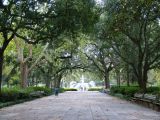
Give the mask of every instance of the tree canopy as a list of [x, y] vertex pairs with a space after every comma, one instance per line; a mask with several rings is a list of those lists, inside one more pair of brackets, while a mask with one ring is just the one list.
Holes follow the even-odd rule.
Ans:
[[[103, 0], [99, 2], [95, 0], [33, 0], [22, 1], [20, 0], [9, 0], [5, 1], [1, 0], [0, 3], [0, 87], [0, 91], [2, 86], [19, 85], [23, 88], [40, 84], [45, 84], [46, 87], [60, 87], [62, 80], [73, 79], [79, 78], [83, 73], [90, 79], [96, 78], [102, 80], [106, 89], [110, 88], [112, 81], [116, 80], [116, 86], [125, 83], [128, 85], [136, 83], [144, 92], [149, 84], [149, 76], [152, 69], [156, 79], [159, 75], [160, 61], [160, 53], [159, 49], [160, 43], [159, 37], [160, 27], [160, 2], [157, 0], [129, 0], [131, 1], [123, 0]], [[90, 75], [96, 76], [93, 78], [88, 76]]]

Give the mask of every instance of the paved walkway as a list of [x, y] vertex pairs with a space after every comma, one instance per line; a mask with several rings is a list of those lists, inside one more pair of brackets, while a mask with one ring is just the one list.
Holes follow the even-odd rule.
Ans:
[[137, 105], [132, 104], [126, 101], [121, 100], [117, 98], [97, 92], [65, 92], [67, 93], [60, 94], [58, 97], [52, 96], [47, 97], [24, 103], [1, 109], [0, 110], [0, 120], [160, 120], [160, 113], [154, 111]]

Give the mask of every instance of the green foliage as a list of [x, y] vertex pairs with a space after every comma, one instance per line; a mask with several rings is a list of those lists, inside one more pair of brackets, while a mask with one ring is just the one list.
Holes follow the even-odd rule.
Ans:
[[126, 87], [124, 90], [124, 95], [131, 97], [133, 97], [135, 93], [137, 93], [139, 91], [139, 87]]
[[129, 98], [125, 96], [120, 93], [116, 93], [112, 95], [114, 95], [114, 96], [119, 98], [122, 99], [127, 99]]
[[88, 91], [101, 91], [102, 89], [103, 88], [95, 87], [93, 88], [89, 88]]
[[148, 87], [146, 91], [147, 93], [156, 94], [160, 93], [160, 87]]
[[57, 31], [53, 30], [58, 34], [63, 31], [72, 32], [74, 32], [80, 29], [81, 29], [86, 32], [92, 28], [94, 26], [92, 26], [95, 22], [97, 19], [97, 15], [95, 11], [93, 9], [95, 5], [95, 1], [91, 0], [78, 0], [80, 1], [74, 0], [55, 0], [55, 6], [53, 7], [54, 9], [55, 14], [57, 14], [57, 16], [55, 20], [54, 26], [56, 26]]
[[157, 82], [158, 86], [160, 86], [160, 69], [156, 69], [154, 72], [155, 78]]
[[[1, 49], [0, 50], [1, 56], [0, 61], [2, 58], [3, 53], [7, 53], [9, 52], [12, 56], [15, 49], [15, 45], [12, 49], [10, 49], [6, 52], [8, 45], [12, 44], [13, 39], [18, 39], [23, 40], [31, 44], [40, 43], [41, 45], [49, 42], [51, 48], [55, 48], [53, 44], [59, 47], [65, 42], [59, 36], [68, 36], [67, 43], [69, 43], [74, 39], [71, 38], [76, 38], [77, 33], [82, 32], [89, 32], [93, 30], [93, 24], [97, 21], [99, 16], [95, 7], [95, 0], [79, 0], [81, 1], [73, 0], [65, 0], [43, 1], [39, 0], [35, 1], [14, 1], [10, 0], [12, 1], [7, 1], [7, 5], [3, 5], [4, 3], [2, 2], [2, 7], [0, 10], [0, 40], [1, 38], [0, 45]], [[33, 78], [38, 77], [33, 74], [38, 74], [39, 76], [40, 71], [44, 73], [47, 78], [48, 79], [59, 76], [59, 74], [64, 74], [65, 69], [70, 69], [69, 63], [69, 59], [63, 60], [61, 55], [66, 53], [71, 54], [71, 49], [70, 48], [74, 49], [73, 46], [78, 46], [74, 44], [71, 47], [67, 44], [67, 51], [63, 45], [63, 50], [59, 55], [51, 54], [56, 57], [50, 60], [45, 58], [48, 55], [41, 57], [44, 59], [40, 62], [47, 63], [46, 67], [48, 68], [47, 70], [42, 66], [37, 64], [36, 66], [40, 68], [39, 70], [34, 70], [37, 72], [31, 73]], [[27, 65], [33, 61], [38, 58], [35, 53], [39, 53], [41, 47], [37, 46], [37, 48], [33, 49], [33, 53], [34, 57], [32, 60], [29, 57], [29, 62], [27, 62]], [[31, 50], [26, 49], [26, 45], [22, 43], [24, 54], [24, 59]], [[11, 84], [18, 84], [18, 80], [14, 82], [12, 79]], [[0, 85], [2, 82], [2, 73], [0, 73]], [[7, 70], [6, 75], [10, 74], [10, 70]], [[17, 66], [8, 66], [11, 68], [16, 68]], [[10, 59], [4, 60], [8, 63]], [[17, 72], [13, 72], [17, 74], [19, 70], [15, 69]], [[7, 83], [10, 78], [6, 77], [8, 78], [6, 81]], [[0, 69], [2, 68], [2, 64], [0, 64]], [[57, 70], [50, 70], [54, 68]], [[52, 71], [49, 74], [48, 71]], [[57, 71], [54, 74], [53, 71]], [[43, 79], [42, 74], [41, 79]], [[12, 65], [14, 64], [11, 62]], [[47, 66], [52, 66], [50, 67]], [[58, 66], [56, 67], [53, 66]]]
[[[131, 87], [124, 86], [120, 87], [116, 86], [113, 86], [113, 88], [112, 86], [110, 90], [111, 94], [121, 94], [128, 97], [133, 97], [135, 93], [137, 93], [141, 92], [141, 89], [139, 87], [135, 86], [129, 86]], [[159, 94], [160, 92], [160, 88], [158, 87], [148, 87], [146, 91], [146, 93], [153, 94]]]
[[64, 88], [64, 91], [77, 91], [77, 89], [73, 88]]
[[50, 88], [44, 87], [30, 87], [34, 90], [32, 91], [44, 91], [45, 94], [48, 95], [52, 93], [52, 90]]
[[110, 1], [105, 1], [105, 5], [104, 12], [102, 15], [104, 18], [102, 22], [100, 23], [101, 27], [102, 28], [100, 32], [102, 34], [98, 35], [102, 38], [103, 41], [107, 41], [124, 63], [125, 62], [128, 66], [129, 64], [130, 69], [128, 68], [133, 73], [136, 78], [136, 81], [138, 81], [139, 85], [144, 92], [146, 88], [148, 80], [146, 76], [147, 76], [148, 71], [152, 69], [159, 68], [160, 63], [160, 59], [157, 59], [160, 55], [159, 49], [157, 49], [159, 46], [159, 35], [156, 33], [159, 33], [160, 29], [159, 24], [159, 15], [160, 11], [159, 6], [159, 1], [157, 0], [151, 0], [148, 2], [144, 0], [112, 0]]
[[140, 88], [135, 86], [129, 86], [131, 87], [123, 86], [124, 87], [113, 86], [113, 88], [112, 86], [110, 90], [111, 94], [115, 94], [119, 93], [126, 96], [133, 97], [135, 93], [139, 92]]
[[[61, 93], [65, 92], [64, 88], [59, 88], [59, 93]], [[54, 93], [54, 90], [53, 91]]]
[[10, 88], [12, 89], [7, 88], [3, 88], [2, 91], [0, 98], [0, 101], [4, 102], [7, 101], [14, 101], [18, 99], [19, 95], [19, 88]]
[[[103, 10], [101, 15], [101, 19], [97, 25], [96, 23], [97, 30], [92, 28], [99, 18], [98, 12], [94, 0], [66, 0], [42, 1], [38, 0], [36, 1], [16, 1], [14, 2], [8, 1], [7, 9], [0, 9], [0, 47], [4, 49], [0, 53], [4, 53], [3, 78], [0, 74], [0, 81], [6, 85], [11, 86], [20, 84], [19, 77], [19, 69], [17, 60], [15, 56], [17, 56], [16, 49], [13, 39], [22, 39], [28, 42], [40, 40], [36, 46], [34, 46], [32, 51], [33, 57], [27, 63], [29, 68], [34, 61], [36, 61], [43, 48], [43, 44], [49, 43], [49, 46], [39, 62], [35, 66], [34, 70], [29, 72], [29, 82], [33, 85], [40, 83], [46, 83], [46, 86], [58, 78], [62, 79], [66, 82], [70, 83], [70, 80], [78, 81], [82, 74], [86, 75], [87, 80], [84, 82], [93, 81], [104, 78], [106, 64], [109, 72], [111, 70], [116, 66], [115, 72], [118, 68], [119, 76], [126, 76], [125, 80], [129, 77], [140, 83], [144, 81], [148, 82], [146, 78], [148, 78], [141, 73], [146, 73], [151, 69], [160, 68], [160, 58], [159, 46], [160, 42], [159, 38], [160, 28], [159, 15], [160, 11], [159, 6], [159, 1], [153, 1], [149, 0], [150, 2], [142, 0], [134, 1], [136, 0], [118, 0], [106, 1], [106, 5]], [[25, 89], [15, 88], [8, 89], [4, 88], [1, 96], [7, 101], [11, 100], [24, 99], [32, 97], [30, 94], [37, 91], [43, 91], [45, 96], [52, 92], [49, 88], [41, 87], [30, 87]], [[114, 93], [122, 93], [123, 95], [132, 96], [140, 88], [136, 87], [112, 87], [111, 90]], [[26, 58], [30, 51], [25, 43], [18, 41], [23, 47], [24, 51], [24, 58]], [[147, 92], [156, 94], [159, 90], [159, 88], [152, 87], [147, 89]], [[70, 91], [73, 89], [59, 88], [59, 92]], [[92, 31], [95, 31], [94, 35], [90, 37], [85, 34]], [[99, 88], [90, 88], [89, 91], [99, 91]], [[156, 78], [159, 82], [159, 71], [157, 71]], [[74, 71], [71, 71], [75, 69], [80, 69], [76, 75]], [[83, 49], [85, 54], [88, 50], [88, 57], [83, 53]], [[91, 72], [86, 72], [88, 70]]]
[[115, 86], [112, 86], [110, 90], [111, 93], [124, 93], [123, 90], [124, 92], [124, 88], [119, 87]]
[[24, 99], [30, 99], [34, 96], [31, 95], [31, 93], [39, 91], [43, 91], [44, 93], [40, 96], [50, 95], [52, 93], [51, 89], [43, 87], [29, 87], [25, 89], [22, 89], [18, 87], [14, 87], [12, 88], [3, 88], [2, 91], [0, 98], [0, 102], [14, 101]]
[[[77, 91], [77, 89], [73, 88], [59, 88], [59, 93], [62, 93], [66, 91]], [[53, 91], [54, 93], [54, 90]]]

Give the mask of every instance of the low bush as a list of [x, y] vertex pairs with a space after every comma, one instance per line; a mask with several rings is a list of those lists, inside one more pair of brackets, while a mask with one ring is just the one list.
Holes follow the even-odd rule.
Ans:
[[24, 99], [31, 99], [33, 97], [32, 94], [33, 93], [35, 93], [37, 91], [41, 91], [42, 95], [43, 96], [50, 95], [52, 92], [50, 88], [42, 87], [29, 87], [25, 89], [22, 89], [18, 87], [13, 87], [15, 88], [3, 88], [0, 96], [0, 102], [4, 102], [13, 101]]
[[10, 101], [14, 101], [18, 99], [19, 97], [19, 88], [10, 88], [12, 89], [7, 88], [3, 88], [1, 92], [0, 100], [1, 102]]
[[148, 87], [146, 92], [148, 93], [155, 94], [159, 94], [160, 92], [160, 87]]
[[127, 87], [125, 88], [124, 89], [124, 95], [130, 97], [134, 97], [134, 94], [138, 92], [139, 92], [140, 88], [139, 90], [139, 87]]
[[73, 88], [64, 88], [64, 91], [77, 91], [77, 89]]
[[59, 88], [59, 93], [61, 93], [65, 92], [64, 88]]
[[33, 92], [26, 89], [23, 90], [21, 90], [19, 91], [19, 95], [18, 99], [27, 99], [31, 98], [30, 93]]
[[119, 93], [124, 94], [124, 89], [125, 91], [124, 87], [112, 86], [110, 90], [111, 93]]
[[44, 87], [33, 87], [33, 91], [43, 91], [44, 93], [44, 95], [49, 95], [53, 92], [52, 91], [50, 88]]
[[113, 88], [112, 86], [110, 90], [111, 94], [115, 94], [119, 93], [125, 96], [131, 97], [135, 96], [133, 95], [140, 90], [139, 87], [133, 86], [128, 87], [126, 86], [119, 87], [117, 86], [113, 86]]
[[[115, 94], [119, 93], [125, 96], [132, 97], [133, 97], [135, 93], [139, 93], [140, 92], [141, 94], [141, 91], [139, 87], [135, 86], [129, 86], [131, 87], [124, 86], [120, 87], [115, 86], [111, 87], [110, 91], [112, 93], [110, 94]], [[153, 94], [159, 94], [160, 92], [160, 88], [158, 87], [148, 87], [146, 91], [146, 93]]]
[[103, 88], [96, 87], [94, 88], [89, 88], [88, 91], [101, 91], [102, 89]]

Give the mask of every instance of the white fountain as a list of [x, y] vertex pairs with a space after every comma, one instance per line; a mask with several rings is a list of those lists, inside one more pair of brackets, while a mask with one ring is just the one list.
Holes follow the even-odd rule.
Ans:
[[94, 81], [91, 81], [88, 83], [85, 82], [85, 78], [83, 74], [80, 79], [80, 81], [81, 82], [77, 83], [73, 81], [70, 83], [70, 88], [75, 88], [79, 90], [80, 91], [86, 91], [91, 87], [95, 87], [96, 86]]

